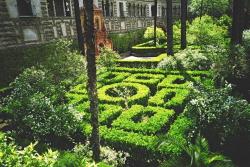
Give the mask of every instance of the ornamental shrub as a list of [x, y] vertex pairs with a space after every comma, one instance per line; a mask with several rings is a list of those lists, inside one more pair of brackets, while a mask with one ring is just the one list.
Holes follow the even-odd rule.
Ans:
[[0, 133], [0, 166], [10, 167], [25, 166], [48, 167], [46, 166], [50, 167], [53, 166], [56, 162], [59, 155], [60, 154], [56, 151], [48, 150], [48, 151], [42, 154], [38, 154], [38, 152], [33, 148], [35, 147], [37, 143], [28, 145], [27, 147], [23, 148], [21, 148], [15, 144], [11, 138], [6, 135], [2, 133]]
[[175, 54], [174, 56], [170, 57], [166, 57], [163, 61], [158, 64], [158, 68], [164, 69], [168, 71], [171, 70], [185, 69], [192, 70], [207, 70], [211, 68], [212, 62], [201, 50], [197, 49], [190, 49], [188, 48]]
[[44, 139], [47, 135], [63, 136], [67, 136], [75, 132], [79, 124], [79, 122], [74, 115], [74, 110], [71, 108], [63, 104], [62, 100], [58, 100], [58, 98], [62, 98], [58, 95], [57, 88], [52, 83], [50, 75], [43, 71], [33, 68], [27, 69], [11, 84], [13, 89], [10, 95], [4, 99], [3, 107], [6, 112], [10, 113], [13, 117], [14, 124], [16, 125], [18, 131], [16, 132], [28, 135], [37, 139]]
[[[146, 31], [144, 33], [144, 38], [150, 40], [154, 38], [154, 27], [147, 27]], [[166, 39], [166, 35], [164, 31], [162, 29], [157, 27], [156, 30], [156, 36], [158, 44], [160, 43], [158, 42], [162, 39]]]
[[123, 106], [127, 107], [132, 105], [133, 104], [139, 104], [146, 105], [148, 97], [149, 97], [150, 91], [148, 87], [144, 85], [136, 83], [115, 83], [117, 84], [108, 85], [103, 87], [98, 90], [98, 96], [101, 103], [117, 104], [121, 104]]
[[207, 45], [213, 45], [217, 46], [222, 45], [228, 45], [229, 41], [230, 41], [228, 37], [228, 33], [227, 29], [223, 26], [220, 26], [216, 24], [216, 23], [211, 16], [205, 15], [200, 18], [199, 17], [195, 18], [189, 26], [187, 33], [187, 37], [188, 43], [192, 45], [197, 45], [202, 47], [200, 48], [206, 48]]
[[159, 132], [167, 125], [169, 125], [170, 121], [170, 120], [173, 116], [175, 112], [172, 110], [170, 110], [158, 107], [150, 107], [152, 106], [145, 107], [138, 105], [134, 105], [128, 110], [123, 112], [112, 124], [113, 127], [117, 129], [122, 129], [124, 130], [138, 132], [146, 134], [156, 134], [154, 133]]
[[206, 14], [211, 16], [218, 17], [222, 16], [222, 15], [226, 14], [229, 9], [230, 5], [228, 0], [191, 0], [188, 7], [193, 16], [198, 16]]
[[186, 108], [187, 112], [191, 118], [195, 121], [197, 127], [203, 136], [204, 135], [213, 146], [221, 146], [228, 142], [231, 138], [240, 134], [248, 134], [247, 130], [250, 126], [243, 125], [245, 121], [250, 118], [244, 117], [249, 115], [250, 107], [247, 101], [239, 99], [235, 97], [231, 96], [231, 89], [230, 85], [225, 88], [217, 90], [216, 89], [212, 89], [208, 91], [195, 89], [195, 90], [192, 94], [192, 99]]
[[97, 65], [98, 63], [99, 68], [106, 68], [108, 71], [113, 69], [116, 65], [116, 61], [120, 58], [120, 55], [114, 51], [109, 48], [103, 47], [105, 48], [101, 48], [99, 56], [97, 60]]
[[250, 56], [250, 29], [243, 31], [243, 45], [245, 48], [249, 58]]

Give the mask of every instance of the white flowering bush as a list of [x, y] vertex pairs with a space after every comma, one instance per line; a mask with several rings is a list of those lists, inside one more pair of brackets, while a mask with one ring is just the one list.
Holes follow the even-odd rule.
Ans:
[[198, 49], [186, 49], [184, 50], [179, 52], [174, 55], [175, 56], [165, 58], [160, 64], [159, 62], [158, 68], [164, 69], [167, 70], [175, 70], [179, 68], [182, 68], [192, 70], [207, 70], [211, 68], [212, 63], [210, 59]]
[[75, 132], [79, 124], [79, 120], [77, 120], [74, 114], [75, 112], [72, 108], [64, 105], [58, 98], [59, 97], [56, 86], [52, 84], [50, 76], [44, 71], [31, 68], [32, 69], [27, 69], [21, 74], [16, 79], [12, 84], [13, 89], [11, 93], [8, 97], [4, 99], [3, 107], [5, 112], [10, 113], [13, 117], [13, 121], [17, 129], [18, 133], [26, 134], [35, 138], [40, 139], [45, 137], [49, 135], [60, 136], [67, 136]]
[[231, 91], [232, 89], [230, 85], [225, 88], [217, 90], [216, 89], [208, 91], [195, 89], [193, 94], [193, 98], [187, 106], [186, 110], [195, 121], [198, 129], [201, 133], [207, 137], [210, 142], [212, 141], [217, 144], [222, 145], [226, 143], [231, 137], [236, 136], [243, 133], [247, 133], [249, 126], [244, 125], [243, 121], [244, 122], [249, 119], [250, 106], [246, 100], [242, 100], [235, 97], [231, 96]]

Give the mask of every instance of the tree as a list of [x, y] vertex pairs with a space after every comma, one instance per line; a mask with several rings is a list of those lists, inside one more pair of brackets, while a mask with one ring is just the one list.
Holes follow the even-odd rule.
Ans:
[[93, 5], [93, 0], [84, 0], [83, 2], [85, 11], [84, 14], [85, 20], [84, 24], [85, 32], [85, 42], [86, 46], [87, 64], [87, 69], [88, 81], [87, 86], [88, 90], [88, 94], [90, 102], [91, 123], [92, 126], [91, 143], [93, 151], [93, 159], [97, 162], [101, 161], [100, 160], [100, 139], [99, 132], [98, 103], [97, 89], [96, 82], [96, 68], [95, 47], [95, 43], [94, 26]]
[[172, 8], [172, 0], [166, 0], [167, 4], [167, 54], [171, 55], [175, 54], [173, 52], [173, 23]]
[[187, 45], [186, 32], [186, 30], [187, 26], [186, 28], [187, 14], [187, 0], [181, 0], [181, 49], [185, 49]]
[[232, 27], [231, 42], [234, 44], [240, 44], [242, 40], [243, 26], [243, 16], [244, 4], [244, 0], [233, 0], [233, 18]]
[[190, 0], [189, 7], [191, 13], [194, 17], [206, 14], [211, 16], [218, 17], [219, 17], [227, 13], [229, 9], [230, 4], [229, 1], [231, 0]]
[[80, 50], [83, 55], [84, 53], [84, 41], [83, 36], [81, 23], [80, 16], [79, 4], [79, 0], [74, 0], [75, 17], [76, 25], [77, 32], [78, 42], [79, 50]]
[[157, 0], [154, 0], [154, 46], [156, 46], [156, 37], [157, 39], [156, 34], [157, 20]]

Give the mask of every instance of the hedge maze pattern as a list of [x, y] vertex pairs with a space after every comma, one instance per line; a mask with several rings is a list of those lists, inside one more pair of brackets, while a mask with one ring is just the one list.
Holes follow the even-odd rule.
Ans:
[[[100, 118], [100, 133], [102, 142], [110, 145], [116, 148], [131, 152], [140, 150], [141, 152], [153, 154], [164, 153], [171, 153], [180, 154], [179, 148], [171, 144], [161, 147], [158, 146], [163, 137], [169, 136], [173, 135], [184, 142], [187, 131], [192, 126], [188, 119], [180, 116], [184, 108], [186, 103], [189, 99], [190, 90], [189, 86], [195, 83], [206, 83], [209, 78], [209, 73], [205, 71], [188, 71], [188, 78], [177, 71], [167, 72], [158, 70], [123, 68], [118, 68], [111, 72], [109, 72], [99, 75], [98, 82], [99, 87], [98, 91]], [[69, 101], [83, 116], [83, 131], [86, 135], [90, 135], [91, 131], [90, 120], [90, 114], [88, 110], [89, 104], [85, 85], [81, 84], [73, 88], [66, 95]], [[184, 121], [186, 126], [181, 126]]]

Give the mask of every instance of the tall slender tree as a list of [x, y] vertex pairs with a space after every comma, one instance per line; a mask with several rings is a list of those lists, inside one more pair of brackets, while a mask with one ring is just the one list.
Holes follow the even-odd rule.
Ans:
[[75, 17], [76, 27], [77, 33], [78, 43], [79, 49], [84, 56], [85, 52], [84, 54], [85, 51], [84, 46], [84, 42], [82, 28], [80, 16], [79, 1], [80, 0], [74, 0], [74, 5]]
[[181, 0], [181, 49], [185, 49], [187, 45], [186, 31], [187, 27], [186, 28], [187, 16], [187, 0]]
[[95, 46], [95, 42], [94, 25], [94, 21], [93, 10], [94, 12], [93, 5], [93, 0], [83, 0], [84, 8], [85, 13], [84, 11], [85, 22], [84, 20], [85, 26], [84, 24], [85, 31], [84, 35], [85, 35], [86, 52], [87, 58], [87, 67], [88, 83], [87, 81], [88, 94], [90, 102], [90, 107], [91, 119], [92, 129], [91, 142], [93, 153], [93, 159], [97, 162], [101, 161], [100, 160], [100, 145], [99, 126], [99, 122], [98, 113], [99, 115], [98, 106], [98, 99], [96, 81], [96, 67]]
[[231, 42], [234, 44], [240, 44], [242, 40], [243, 24], [243, 19], [244, 21], [243, 17], [244, 5], [244, 0], [233, 0], [233, 18], [232, 27]]
[[167, 54], [172, 55], [174, 55], [173, 48], [173, 21], [172, 6], [172, 0], [166, 0], [167, 4]]
[[157, 21], [157, 4], [158, 6], [157, 1], [158, 0], [154, 0], [154, 12], [153, 10], [154, 14], [154, 46], [156, 46], [157, 34], [156, 35]]

